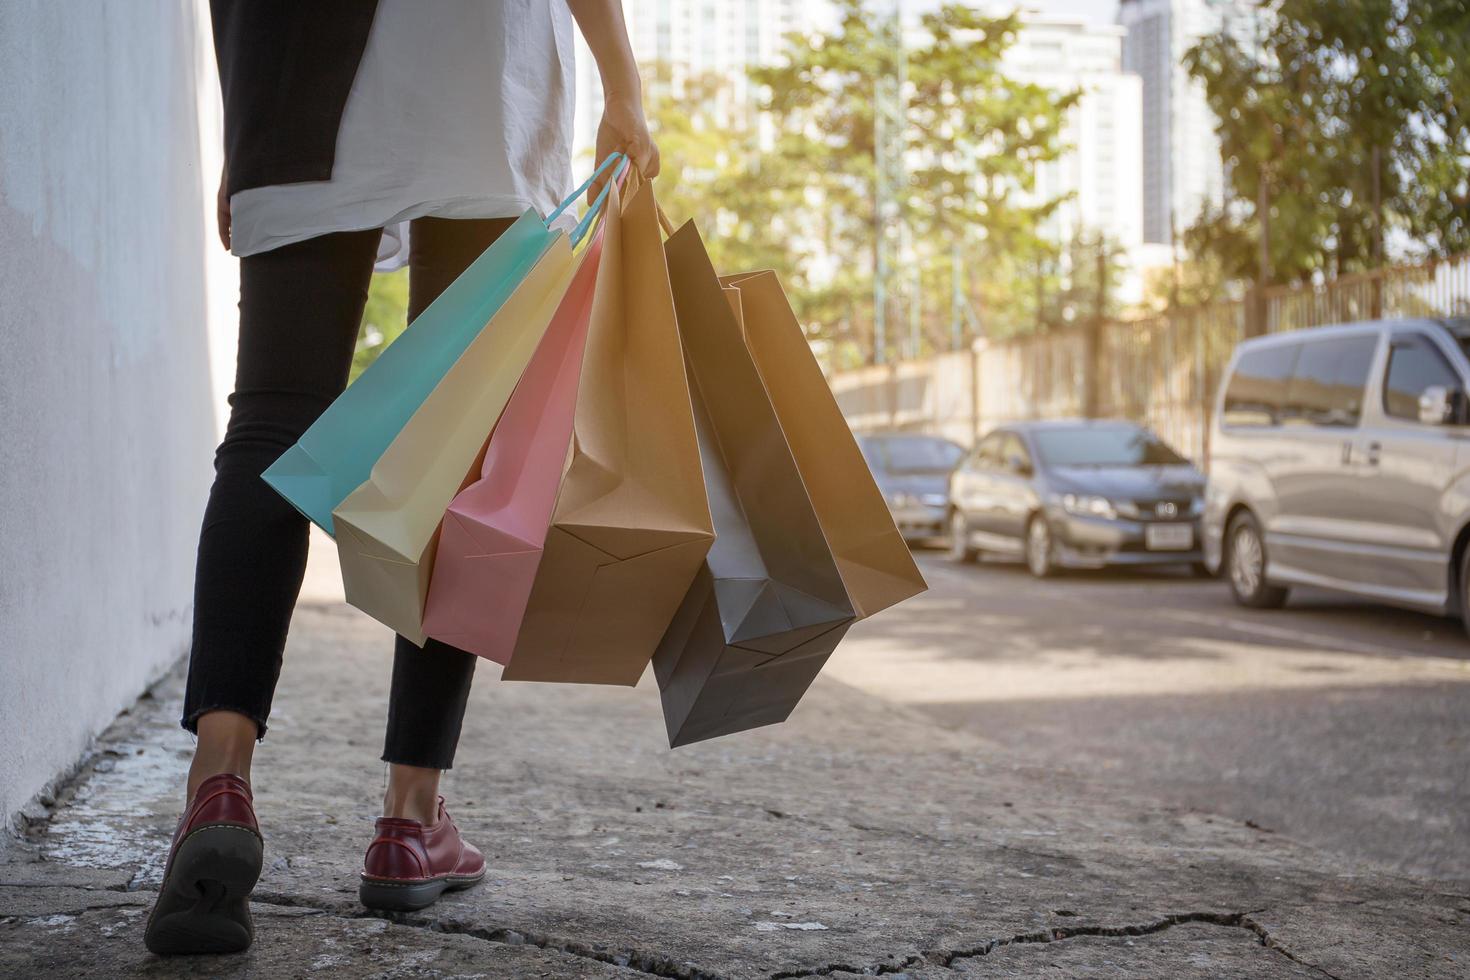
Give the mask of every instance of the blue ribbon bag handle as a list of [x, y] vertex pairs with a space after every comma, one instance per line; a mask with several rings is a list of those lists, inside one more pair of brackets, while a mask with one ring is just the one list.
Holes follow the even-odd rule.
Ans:
[[[620, 152], [613, 152], [596, 169], [591, 176], [575, 190], [544, 220], [548, 227], [587, 191], [596, 179], [611, 167], [617, 165], [613, 180], [622, 176], [629, 162], [625, 155]], [[602, 190], [597, 198], [580, 221], [570, 236], [570, 242], [573, 247], [579, 244], [591, 227], [610, 193], [611, 181]]]

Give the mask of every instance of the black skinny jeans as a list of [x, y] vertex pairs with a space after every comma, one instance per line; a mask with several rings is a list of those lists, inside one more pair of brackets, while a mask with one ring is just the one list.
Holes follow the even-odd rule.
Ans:
[[[216, 475], [205, 512], [198, 551], [192, 649], [181, 725], [196, 732], [199, 715], [223, 708], [254, 719], [263, 738], [281, 664], [290, 618], [303, 580], [308, 546], [308, 521], [261, 479], [261, 473], [295, 442], [346, 385], [380, 233], [374, 230], [329, 234], [241, 259], [241, 316], [236, 384], [226, 434], [215, 456]], [[422, 649], [400, 636], [396, 641], [383, 761], [445, 770], [452, 765], [476, 661], [475, 655], [432, 640]], [[456, 220], [421, 218], [411, 224], [409, 318], [415, 317], [512, 223], [512, 219]]]

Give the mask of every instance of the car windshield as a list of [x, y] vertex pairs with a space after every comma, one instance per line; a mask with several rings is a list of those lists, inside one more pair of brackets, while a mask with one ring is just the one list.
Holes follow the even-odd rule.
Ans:
[[874, 441], [868, 447], [868, 455], [875, 458], [884, 470], [891, 473], [922, 473], [947, 472], [955, 467], [964, 454], [964, 450], [957, 444], [943, 438], [923, 436], [905, 436], [901, 437], [887, 437]]
[[1038, 453], [1044, 463], [1051, 466], [1147, 466], [1184, 464], [1185, 460], [1147, 430], [1130, 426], [1090, 427], [1038, 429], [1033, 435]]

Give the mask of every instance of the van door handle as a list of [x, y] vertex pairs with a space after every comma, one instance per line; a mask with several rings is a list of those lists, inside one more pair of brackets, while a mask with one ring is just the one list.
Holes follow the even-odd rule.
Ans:
[[1375, 441], [1368, 444], [1367, 448], [1366, 461], [1369, 466], [1376, 466], [1379, 464], [1379, 456], [1381, 448], [1381, 444]]
[[1353, 442], [1350, 440], [1345, 440], [1341, 446], [1340, 461], [1342, 465], [1351, 465], [1352, 459]]

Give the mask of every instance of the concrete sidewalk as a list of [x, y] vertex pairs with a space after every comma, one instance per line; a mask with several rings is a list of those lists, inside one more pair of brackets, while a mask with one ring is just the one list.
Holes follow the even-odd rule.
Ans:
[[[1470, 887], [1393, 877], [1230, 821], [1111, 797], [1080, 776], [1013, 766], [991, 745], [825, 677], [787, 725], [670, 752], [651, 680], [634, 690], [496, 683], [493, 665], [482, 665], [455, 770], [445, 783], [455, 820], [491, 861], [487, 881], [420, 914], [376, 918], [357, 905], [355, 874], [382, 796], [380, 745], [390, 658], [388, 634], [317, 585], [298, 612], [269, 737], [257, 754], [255, 781], [268, 865], [256, 894], [256, 946], [241, 956], [160, 960], [142, 949], [141, 935], [179, 805], [190, 740], [176, 726], [182, 683], [177, 671], [105, 733], [97, 753], [0, 866], [0, 977], [298, 977], [318, 971], [369, 977], [801, 977], [883, 973], [921, 980], [954, 977], [1470, 977]], [[920, 597], [902, 615], [943, 615], [942, 598]], [[859, 627], [848, 645], [868, 643]]]

